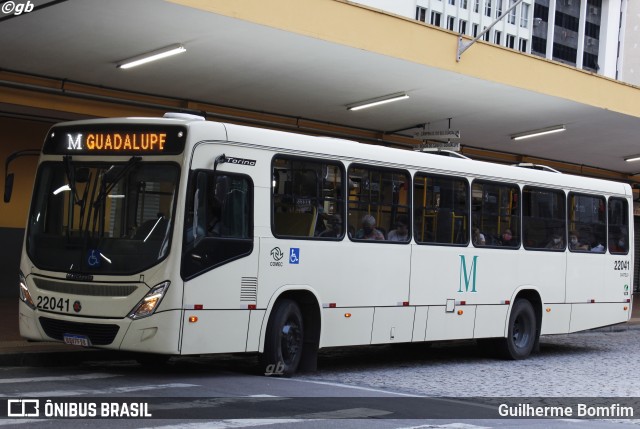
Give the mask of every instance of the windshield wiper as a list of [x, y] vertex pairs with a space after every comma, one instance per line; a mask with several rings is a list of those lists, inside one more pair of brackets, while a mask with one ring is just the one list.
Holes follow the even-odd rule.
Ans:
[[80, 200], [78, 197], [76, 189], [75, 171], [74, 167], [72, 163], [72, 155], [65, 155], [63, 158], [64, 163], [65, 173], [67, 177], [68, 183], [72, 193], [75, 204], [80, 204]]
[[[112, 178], [110, 173], [114, 166], [111, 166], [102, 176], [100, 190], [94, 200], [92, 196], [92, 203], [90, 211], [94, 209], [93, 217], [93, 221], [91, 225], [91, 230], [92, 236], [95, 229], [98, 218], [97, 218], [100, 212], [99, 207], [104, 207], [103, 203], [109, 194], [121, 179], [127, 175], [133, 167], [141, 161], [143, 157], [137, 156], [132, 156], [125, 166], [114, 174]], [[99, 224], [99, 236], [102, 236], [103, 223], [102, 220]], [[87, 223], [87, 233], [89, 228], [89, 220]], [[105, 186], [105, 182], [109, 183]]]

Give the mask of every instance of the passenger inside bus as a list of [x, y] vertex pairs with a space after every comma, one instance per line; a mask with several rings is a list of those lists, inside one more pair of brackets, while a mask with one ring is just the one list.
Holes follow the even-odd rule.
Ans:
[[342, 222], [341, 217], [338, 213], [333, 215], [330, 215], [326, 221], [326, 229], [317, 235], [320, 237], [327, 238], [338, 238], [342, 236]]
[[372, 215], [368, 214], [362, 218], [361, 224], [361, 228], [356, 232], [355, 237], [356, 239], [367, 240], [386, 240], [382, 232], [376, 228], [376, 219]]
[[611, 237], [609, 245], [610, 252], [615, 253], [627, 253], [626, 235], [621, 233], [619, 235]]
[[502, 245], [504, 246], [515, 247], [518, 245], [518, 241], [513, 237], [512, 232], [510, 229], [506, 229], [502, 236]]
[[473, 241], [474, 245], [478, 246], [482, 246], [486, 245], [486, 240], [484, 235], [480, 232], [479, 228], [475, 227], [473, 230]]
[[408, 219], [406, 215], [398, 215], [396, 222], [396, 229], [390, 231], [388, 235], [388, 240], [391, 241], [405, 242], [409, 241]]
[[569, 235], [569, 245], [571, 250], [577, 250], [588, 251], [589, 249], [589, 245], [584, 243], [583, 241], [578, 239], [578, 235], [576, 231], [571, 231]]
[[557, 232], [552, 235], [551, 239], [545, 248], [547, 249], [554, 250], [560, 250], [564, 249], [564, 241], [560, 233]]

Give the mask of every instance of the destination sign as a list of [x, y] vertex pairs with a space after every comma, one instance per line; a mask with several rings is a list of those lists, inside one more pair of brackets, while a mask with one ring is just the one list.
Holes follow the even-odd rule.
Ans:
[[111, 126], [99, 126], [91, 125], [83, 127], [76, 126], [66, 127], [54, 127], [49, 134], [42, 151], [46, 154], [83, 155], [97, 154], [102, 155], [141, 155], [180, 154], [184, 150], [187, 130], [182, 126], [130, 125], [119, 126], [115, 124]]

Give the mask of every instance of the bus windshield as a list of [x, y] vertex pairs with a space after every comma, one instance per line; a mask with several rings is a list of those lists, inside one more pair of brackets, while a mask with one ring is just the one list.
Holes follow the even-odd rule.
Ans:
[[112, 163], [79, 162], [66, 155], [63, 162], [44, 162], [39, 169], [29, 219], [27, 238], [27, 251], [34, 264], [42, 269], [72, 273], [105, 274], [134, 274], [152, 266], [168, 255], [178, 186], [179, 168], [175, 163], [142, 162], [140, 157], [132, 157], [128, 162]]

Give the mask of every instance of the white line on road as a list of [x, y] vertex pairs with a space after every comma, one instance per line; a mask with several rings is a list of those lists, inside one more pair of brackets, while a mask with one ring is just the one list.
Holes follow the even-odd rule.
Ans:
[[134, 386], [130, 386], [91, 390], [65, 390], [38, 392], [20, 392], [16, 394], [0, 394], [0, 397], [14, 397], [18, 396], [23, 397], [56, 397], [73, 396], [96, 395], [118, 394], [142, 391], [164, 389], [181, 388], [200, 387], [194, 384], [173, 383], [171, 384], [148, 385]]
[[419, 395], [402, 393], [398, 392], [388, 391], [380, 389], [370, 388], [365, 387], [355, 386], [332, 382], [325, 382], [321, 381], [300, 379], [292, 378], [285, 378], [275, 377], [272, 379], [278, 380], [296, 382], [308, 383], [338, 387], [366, 391], [406, 397], [425, 397], [421, 395]]
[[68, 381], [80, 380], [101, 379], [105, 378], [118, 377], [123, 375], [118, 374], [96, 373], [92, 373], [88, 374], [63, 376], [32, 377], [30, 378], [12, 378], [0, 379], [0, 384], [24, 383], [35, 382], [45, 382]]

